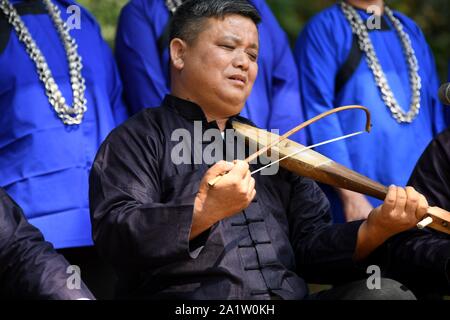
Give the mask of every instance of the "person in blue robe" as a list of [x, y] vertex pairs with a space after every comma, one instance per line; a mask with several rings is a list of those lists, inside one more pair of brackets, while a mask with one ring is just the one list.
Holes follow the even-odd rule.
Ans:
[[[0, 107], [2, 111], [0, 115], [0, 184], [15, 200], [25, 213], [30, 223], [39, 228], [46, 239], [57, 248], [92, 246], [88, 198], [88, 177], [92, 162], [99, 146], [111, 129], [127, 118], [127, 111], [121, 98], [122, 92], [121, 81], [110, 49], [102, 38], [98, 24], [90, 14], [71, 0], [50, 0], [60, 9], [63, 22], [80, 12], [80, 26], [69, 31], [78, 46], [78, 53], [82, 59], [81, 76], [85, 78], [87, 109], [80, 125], [66, 125], [59, 119], [46, 94], [45, 87], [39, 78], [35, 64], [27, 52], [25, 46], [19, 39], [17, 33], [0, 9]], [[65, 49], [47, 9], [41, 1], [26, 1], [8, 0], [16, 9], [46, 61], [53, 76], [69, 107], [73, 101], [69, 70]], [[68, 7], [74, 5], [78, 10], [68, 12]]]
[[[116, 57], [123, 81], [125, 98], [126, 102], [133, 114], [147, 107], [156, 107], [160, 105], [165, 95], [170, 92], [168, 39], [168, 25], [172, 15], [167, 6], [176, 9], [181, 1], [145, 0], [131, 0], [123, 9], [120, 16], [116, 40]], [[259, 56], [259, 73], [252, 92], [243, 109], [241, 115], [252, 120], [259, 127], [267, 129], [279, 129], [281, 134], [301, 123], [304, 119], [301, 106], [298, 85], [298, 76], [287, 36], [278, 23], [267, 4], [262, 0], [252, 0], [248, 1], [255, 6], [262, 16], [263, 22], [258, 26], [262, 51]], [[299, 143], [305, 143], [305, 132], [299, 132], [291, 137]]]
[[[358, 47], [357, 37], [352, 32], [351, 26], [343, 12], [339, 2], [321, 12], [310, 20], [299, 35], [294, 52], [299, 71], [302, 104], [307, 118], [336, 107], [347, 105], [361, 105], [367, 107], [371, 113], [373, 126], [370, 134], [365, 134], [317, 148], [318, 151], [349, 168], [383, 184], [405, 185], [417, 161], [427, 145], [445, 127], [442, 107], [438, 99], [438, 79], [432, 53], [421, 30], [414, 21], [397, 11], [392, 12], [400, 22], [411, 41], [419, 69], [418, 73], [421, 79], [419, 115], [410, 123], [398, 123], [393, 117], [390, 110], [383, 101], [380, 91], [375, 82], [373, 74], [366, 61], [365, 55]], [[405, 112], [409, 110], [412, 94], [409, 79], [408, 66], [399, 36], [392, 23], [385, 13], [380, 16], [379, 27], [369, 30], [369, 36], [393, 94], [400, 106]], [[315, 143], [342, 135], [361, 130], [364, 126], [364, 113], [346, 111], [326, 118], [308, 128], [310, 142]], [[350, 220], [365, 218], [372, 207], [379, 205], [378, 200], [347, 191], [326, 189], [331, 200], [335, 221]], [[377, 18], [362, 8], [354, 7], [367, 26]], [[352, 1], [367, 9], [369, 1]], [[379, 1], [380, 9], [384, 5], [383, 1]]]

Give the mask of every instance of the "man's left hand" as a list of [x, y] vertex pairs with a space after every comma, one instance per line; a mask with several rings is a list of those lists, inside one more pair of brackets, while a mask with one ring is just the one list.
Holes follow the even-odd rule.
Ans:
[[403, 188], [394, 186], [390, 186], [386, 197], [383, 204], [375, 209], [369, 214], [368, 218], [360, 227], [358, 234], [357, 244], [354, 257], [357, 260], [363, 259], [389, 238], [394, 235], [412, 228], [427, 214], [428, 204], [424, 196], [419, 193], [412, 187]]
[[390, 186], [386, 197], [383, 204], [372, 211], [369, 215], [367, 221], [368, 225], [375, 231], [387, 237], [391, 236], [414, 227], [424, 216], [427, 212], [428, 207], [428, 203], [424, 196], [419, 193], [412, 187], [401, 188], [403, 187]]

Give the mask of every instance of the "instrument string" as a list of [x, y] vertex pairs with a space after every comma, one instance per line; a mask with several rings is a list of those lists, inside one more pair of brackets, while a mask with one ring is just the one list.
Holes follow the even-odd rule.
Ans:
[[293, 156], [310, 149], [330, 143], [348, 138], [349, 138], [363, 133], [367, 131], [360, 131], [349, 134], [321, 142], [308, 146], [306, 146], [294, 152], [283, 157], [264, 166], [258, 169], [251, 172], [251, 176], [252, 175], [285, 159]]

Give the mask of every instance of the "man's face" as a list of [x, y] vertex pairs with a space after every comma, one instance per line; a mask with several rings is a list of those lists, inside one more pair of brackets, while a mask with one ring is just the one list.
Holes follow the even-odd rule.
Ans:
[[200, 105], [209, 118], [216, 119], [222, 119], [238, 113], [241, 111], [250, 93], [257, 75], [258, 68], [257, 64], [258, 48], [259, 44], [257, 27], [251, 19], [238, 15], [227, 15], [224, 19], [210, 18], [205, 23], [204, 30], [200, 32], [196, 40], [187, 45], [183, 57], [183, 65], [179, 74], [184, 90], [184, 95], [180, 98], [186, 98]]

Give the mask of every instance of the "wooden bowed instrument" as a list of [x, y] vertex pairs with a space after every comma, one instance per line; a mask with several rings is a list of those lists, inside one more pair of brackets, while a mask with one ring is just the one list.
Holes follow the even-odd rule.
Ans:
[[[366, 107], [358, 106], [345, 106], [328, 111], [313, 118], [303, 123], [281, 136], [238, 122], [233, 122], [233, 126], [237, 134], [242, 135], [248, 143], [261, 148], [261, 149], [246, 159], [247, 163], [251, 161], [269, 150], [272, 152], [277, 152], [281, 158], [280, 165], [285, 168], [297, 174], [335, 187], [347, 189], [383, 200], [385, 199], [388, 189], [387, 187], [344, 166], [339, 164], [317, 152], [310, 150], [310, 148], [288, 139], [287, 137], [314, 122], [331, 114], [345, 110], [352, 109], [360, 109], [366, 112], [367, 117], [366, 126], [366, 131], [369, 132], [370, 128], [370, 114]], [[428, 226], [439, 231], [450, 234], [450, 212], [438, 207], [430, 207], [425, 218], [417, 226], [421, 228]], [[212, 186], [222, 177], [220, 175], [208, 183]]]

